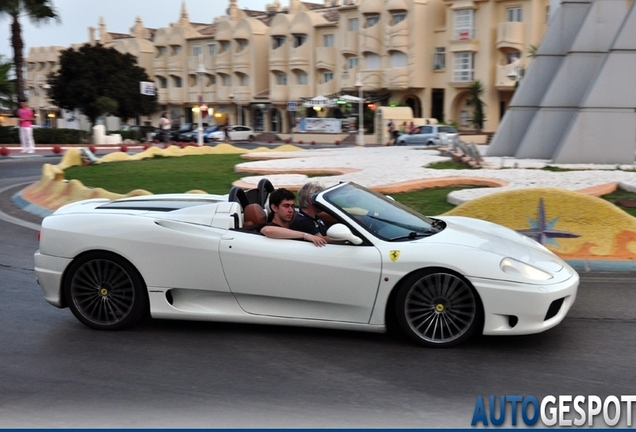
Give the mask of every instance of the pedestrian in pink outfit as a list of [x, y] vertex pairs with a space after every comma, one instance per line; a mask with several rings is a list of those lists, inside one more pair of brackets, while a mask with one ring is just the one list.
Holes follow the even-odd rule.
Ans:
[[32, 128], [32, 123], [34, 119], [34, 113], [27, 105], [26, 101], [22, 100], [20, 102], [20, 107], [17, 111], [19, 122], [19, 131], [21, 146], [21, 153], [34, 153], [35, 151]]

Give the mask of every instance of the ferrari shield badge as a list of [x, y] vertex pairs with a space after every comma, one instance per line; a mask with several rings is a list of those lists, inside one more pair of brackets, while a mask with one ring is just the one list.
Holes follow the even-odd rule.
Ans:
[[398, 250], [391, 250], [389, 253], [390, 260], [393, 262], [396, 262], [400, 255], [400, 251]]

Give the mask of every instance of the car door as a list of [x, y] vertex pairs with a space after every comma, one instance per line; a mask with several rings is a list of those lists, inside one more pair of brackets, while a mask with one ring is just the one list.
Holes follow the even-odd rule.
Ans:
[[424, 127], [419, 127], [419, 132], [412, 135], [410, 141], [409, 139], [409, 144], [416, 145], [423, 145], [427, 142], [425, 142]]
[[361, 246], [329, 244], [323, 247], [317, 247], [310, 242], [295, 240], [268, 238], [259, 234], [230, 231], [223, 238], [220, 245], [221, 262], [226, 279], [241, 308], [251, 314], [291, 318], [299, 318], [364, 323], [369, 321], [378, 290], [381, 271], [381, 255], [374, 246]]

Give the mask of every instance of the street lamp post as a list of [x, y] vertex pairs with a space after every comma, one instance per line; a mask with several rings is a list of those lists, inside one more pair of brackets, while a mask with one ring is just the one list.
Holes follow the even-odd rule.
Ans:
[[198, 117], [197, 142], [198, 146], [203, 146], [203, 128], [202, 124], [203, 110], [203, 95], [202, 86], [203, 76], [206, 71], [202, 60], [202, 56], [200, 53], [199, 58], [199, 63], [197, 69], [197, 74], [199, 81], [199, 91], [198, 102], [199, 108]]
[[230, 102], [233, 106], [234, 104], [234, 89], [233, 87], [230, 91], [229, 95], [228, 93], [228, 97], [230, 100]]
[[364, 137], [363, 112], [363, 85], [361, 79], [361, 74], [359, 71], [356, 76], [356, 80], [354, 86], [358, 88], [358, 117], [359, 115], [358, 124], [358, 131], [357, 144], [361, 146], [365, 146]]

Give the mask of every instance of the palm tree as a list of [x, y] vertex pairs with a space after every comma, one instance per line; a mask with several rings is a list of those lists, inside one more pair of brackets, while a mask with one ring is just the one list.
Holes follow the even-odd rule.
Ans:
[[14, 98], [15, 94], [15, 83], [10, 77], [11, 70], [14, 65], [9, 61], [5, 62], [3, 57], [4, 56], [0, 55], [0, 107], [13, 109], [15, 106], [15, 102]]
[[470, 86], [468, 90], [470, 94], [470, 98], [466, 102], [468, 106], [473, 107], [473, 112], [471, 118], [471, 122], [477, 129], [480, 132], [486, 119], [485, 115], [484, 110], [485, 103], [480, 99], [485, 90], [483, 84], [479, 80], [475, 80]]
[[15, 69], [16, 81], [16, 92], [18, 99], [24, 99], [24, 78], [22, 75], [24, 60], [23, 53], [24, 45], [22, 37], [22, 27], [20, 23], [20, 18], [26, 16], [36, 25], [47, 22], [51, 19], [60, 20], [52, 4], [51, 0], [2, 0], [0, 3], [0, 15], [8, 15], [11, 20], [11, 43], [14, 54], [13, 64]]

